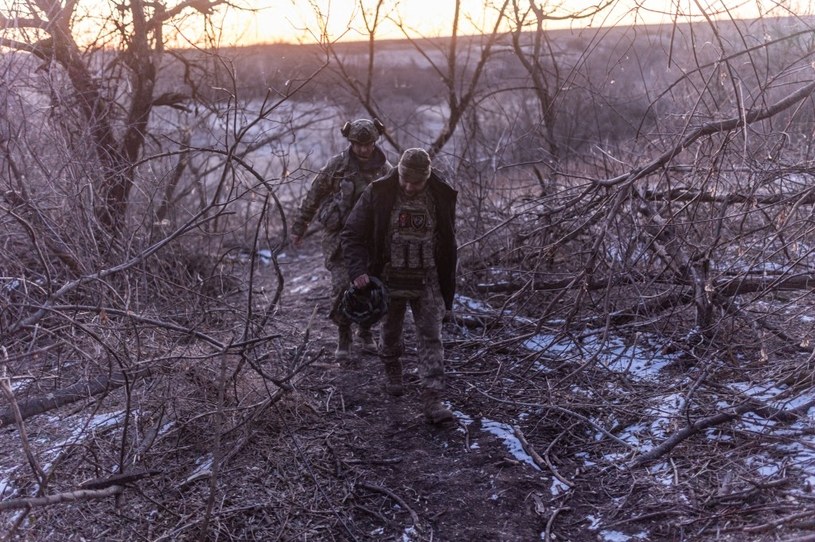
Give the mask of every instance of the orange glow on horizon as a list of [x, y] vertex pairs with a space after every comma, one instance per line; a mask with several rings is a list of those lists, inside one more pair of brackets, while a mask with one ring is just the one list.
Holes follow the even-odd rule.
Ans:
[[[358, 0], [287, 1], [266, 0], [262, 2], [255, 2], [257, 11], [252, 14], [233, 10], [224, 16], [224, 36], [230, 44], [246, 45], [256, 43], [284, 42], [293, 43], [316, 43], [322, 41], [348, 41], [367, 40], [368, 36]], [[381, 22], [376, 33], [377, 39], [400, 39], [406, 36], [394, 21], [400, 21], [411, 37], [429, 37], [450, 36], [456, 1], [424, 0], [385, 0], [380, 14]], [[548, 28], [574, 28], [645, 24], [669, 24], [675, 20], [701, 19], [701, 14], [694, 0], [617, 0], [612, 8], [591, 17], [572, 20], [550, 20]], [[491, 32], [502, 1], [461, 0], [459, 35]], [[732, 0], [706, 0], [701, 3], [714, 18], [751, 18], [761, 16], [781, 16], [800, 13], [773, 3], [771, 11], [760, 12], [756, 2], [744, 0], [735, 4]], [[571, 0], [567, 2], [548, 2], [567, 8], [553, 9], [551, 15], [556, 17], [597, 6], [598, 0]], [[363, 0], [370, 21], [372, 17], [377, 0]], [[320, 35], [321, 24], [324, 24], [324, 35]]]
[[[366, 25], [373, 21], [377, 0], [232, 0], [232, 5], [216, 8], [207, 20], [190, 7], [167, 25], [163, 35], [166, 47], [227, 46], [272, 43], [310, 44], [330, 42], [368, 40]], [[812, 11], [808, 1], [796, 0], [771, 2], [769, 7], [756, 0], [615, 0], [611, 7], [591, 16], [569, 19], [568, 14], [589, 10], [603, 0], [535, 0], [537, 5], [562, 6], [550, 8], [547, 28], [593, 28], [640, 24], [668, 24], [703, 19], [696, 2], [700, 1], [712, 18], [753, 18], [765, 16], [809, 15]], [[447, 36], [451, 36], [456, 0], [382, 0], [376, 35], [377, 40]], [[123, 18], [128, 25], [127, 11], [122, 12], [110, 0], [77, 0], [74, 16], [75, 35], [81, 43], [104, 47], [120, 42], [120, 36], [111, 20]], [[502, 0], [460, 0], [458, 35], [470, 35], [492, 32]], [[0, 13], [10, 18], [28, 16], [31, 4], [17, 0], [0, 0]], [[531, 0], [510, 0], [501, 31], [509, 30], [515, 4], [528, 6]], [[164, 0], [168, 10], [182, 0]]]

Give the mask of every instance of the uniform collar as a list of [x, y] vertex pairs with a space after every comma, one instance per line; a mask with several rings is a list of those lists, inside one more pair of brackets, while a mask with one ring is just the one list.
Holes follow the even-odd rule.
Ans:
[[387, 161], [383, 151], [379, 147], [378, 145], [374, 147], [374, 151], [370, 159], [363, 163], [359, 161], [353, 152], [351, 146], [349, 145], [345, 152], [347, 163], [355, 167], [360, 170], [367, 171], [377, 170], [383, 167]]

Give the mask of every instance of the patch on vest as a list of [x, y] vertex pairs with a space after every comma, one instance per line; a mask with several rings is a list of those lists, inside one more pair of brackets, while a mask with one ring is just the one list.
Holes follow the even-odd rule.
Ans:
[[403, 211], [405, 210], [399, 212], [398, 221], [398, 227], [401, 229], [411, 229], [417, 231], [423, 231], [427, 229], [428, 222], [426, 213], [423, 211]]

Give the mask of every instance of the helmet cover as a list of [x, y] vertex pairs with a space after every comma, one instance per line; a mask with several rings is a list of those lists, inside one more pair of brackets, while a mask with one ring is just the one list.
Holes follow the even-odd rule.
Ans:
[[349, 141], [365, 145], [375, 143], [381, 134], [384, 133], [384, 125], [377, 119], [370, 120], [368, 119], [359, 119], [345, 123], [341, 129], [342, 135], [346, 137]]
[[370, 284], [362, 289], [352, 286], [345, 290], [340, 301], [339, 309], [342, 314], [352, 321], [364, 327], [369, 327], [376, 323], [387, 313], [390, 297], [386, 286], [377, 277], [370, 277]]

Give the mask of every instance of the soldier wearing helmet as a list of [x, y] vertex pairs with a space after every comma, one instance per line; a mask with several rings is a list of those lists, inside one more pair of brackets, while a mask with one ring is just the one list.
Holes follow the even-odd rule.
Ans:
[[441, 404], [441, 394], [444, 390], [444, 353], [441, 338], [442, 320], [446, 310], [451, 309], [455, 288], [455, 271], [457, 260], [457, 246], [455, 236], [455, 212], [457, 192], [441, 179], [431, 167], [431, 159], [426, 151], [417, 148], [405, 150], [397, 167], [385, 177], [374, 182], [365, 190], [346, 221], [341, 237], [350, 280], [355, 288], [365, 288], [374, 277], [378, 277], [388, 290], [390, 301], [382, 323], [380, 355], [383, 362], [386, 381], [385, 389], [390, 395], [398, 396], [404, 393], [400, 356], [403, 351], [402, 333], [406, 308], [410, 306], [416, 328], [424, 415], [432, 424], [453, 420], [452, 412]]
[[[291, 244], [298, 248], [309, 225], [315, 217], [324, 229], [322, 245], [325, 267], [330, 271], [332, 278], [332, 306], [329, 317], [338, 325], [338, 340], [334, 358], [338, 361], [349, 360], [352, 340], [352, 322], [337, 309], [341, 296], [347, 285], [348, 272], [341, 253], [340, 232], [354, 204], [367, 186], [374, 180], [387, 174], [392, 168], [385, 155], [376, 143], [380, 135], [384, 133], [384, 125], [377, 119], [358, 119], [342, 125], [341, 134], [349, 140], [349, 147], [339, 154], [332, 157], [313, 179], [309, 190], [301, 203], [291, 229]], [[364, 352], [377, 353], [377, 347], [369, 327], [360, 325], [358, 335]]]

